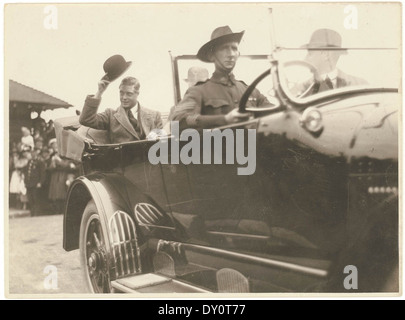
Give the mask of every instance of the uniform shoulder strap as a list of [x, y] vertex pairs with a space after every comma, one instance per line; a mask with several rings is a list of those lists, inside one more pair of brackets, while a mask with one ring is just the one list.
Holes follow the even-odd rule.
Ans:
[[248, 83], [247, 85], [244, 81], [240, 80], [235, 80], [241, 83], [247, 87], [248, 87]]
[[199, 81], [193, 86], [196, 86], [201, 85], [205, 83], [210, 79], [208, 79], [204, 81]]

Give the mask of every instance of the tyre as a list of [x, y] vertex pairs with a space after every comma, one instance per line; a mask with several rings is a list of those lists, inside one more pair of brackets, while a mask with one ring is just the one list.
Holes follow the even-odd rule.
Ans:
[[111, 292], [109, 272], [108, 271], [106, 244], [105, 239], [108, 237], [103, 232], [100, 222], [100, 217], [93, 199], [87, 205], [83, 213], [80, 229], [80, 241], [79, 243], [81, 264], [84, 276], [84, 280], [89, 292], [94, 293], [107, 293]]

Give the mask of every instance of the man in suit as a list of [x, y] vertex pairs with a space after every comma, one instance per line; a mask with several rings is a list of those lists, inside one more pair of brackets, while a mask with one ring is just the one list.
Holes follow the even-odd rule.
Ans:
[[115, 110], [109, 108], [101, 113], [96, 113], [100, 104], [102, 95], [108, 86], [110, 81], [106, 79], [102, 79], [98, 84], [98, 90], [95, 95], [91, 95], [87, 96], [82, 112], [79, 119], [80, 124], [91, 128], [109, 131], [110, 143], [118, 143], [145, 139], [152, 130], [162, 128], [162, 122], [160, 113], [156, 111], [145, 108], [139, 104], [138, 99], [140, 84], [136, 78], [132, 77], [127, 77], [122, 80], [119, 88], [121, 105]]
[[[179, 121], [181, 129], [189, 127], [200, 129], [217, 127], [248, 119], [249, 113], [238, 113], [238, 106], [240, 99], [248, 86], [242, 81], [236, 80], [232, 72], [240, 55], [239, 50], [239, 44], [244, 33], [244, 31], [237, 33], [233, 33], [229, 26], [223, 26], [215, 29], [211, 35], [211, 40], [204, 44], [197, 53], [197, 57], [204, 62], [214, 63], [215, 70], [211, 78], [203, 82], [200, 82], [189, 88], [181, 102], [175, 108], [173, 116], [173, 121]], [[267, 99], [256, 88], [251, 95], [248, 102], [248, 107], [256, 107], [270, 105]]]
[[308, 87], [312, 85], [312, 87], [306, 95], [349, 86], [365, 85], [369, 84], [365, 80], [345, 73], [336, 67], [341, 56], [347, 54], [347, 49], [342, 48], [342, 39], [339, 33], [334, 30], [328, 29], [319, 29], [314, 31], [308, 44], [307, 44], [302, 47], [307, 49], [307, 54], [305, 58], [305, 61], [311, 64], [316, 68], [319, 78], [320, 79], [311, 79], [293, 90], [298, 97], [309, 88]]
[[27, 165], [24, 169], [24, 180], [25, 186], [27, 190], [27, 197], [31, 212], [31, 216], [36, 216], [39, 212], [39, 202], [40, 204], [39, 191], [43, 185], [45, 180], [45, 165], [41, 158], [38, 156], [38, 152], [35, 150], [29, 153], [29, 161]]

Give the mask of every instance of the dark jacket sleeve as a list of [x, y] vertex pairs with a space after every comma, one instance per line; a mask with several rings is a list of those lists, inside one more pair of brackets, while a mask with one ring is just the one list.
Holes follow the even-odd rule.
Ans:
[[184, 97], [180, 102], [175, 108], [173, 112], [172, 121], [179, 121], [180, 129], [191, 128], [211, 128], [224, 125], [226, 124], [225, 117], [224, 115], [201, 115], [202, 101], [202, 96], [200, 92], [198, 87], [191, 87], [186, 93]]
[[79, 120], [79, 124], [95, 129], [108, 130], [110, 122], [110, 118], [109, 115], [108, 110], [101, 113], [97, 113], [98, 108], [100, 104], [101, 100], [89, 95], [86, 98], [84, 106], [81, 114]]
[[259, 107], [263, 107], [270, 106], [272, 105], [264, 95], [260, 93], [261, 92], [257, 89], [255, 89], [252, 94], [256, 100], [256, 106]]

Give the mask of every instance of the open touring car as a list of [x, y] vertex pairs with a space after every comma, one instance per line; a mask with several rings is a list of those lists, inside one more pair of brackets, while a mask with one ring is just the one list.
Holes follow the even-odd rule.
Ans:
[[[313, 89], [318, 76], [315, 68], [300, 58], [291, 58], [291, 52], [277, 49], [271, 56], [263, 55], [240, 56], [240, 71], [257, 69], [261, 75], [249, 86], [238, 107], [253, 114], [250, 120], [221, 129], [256, 129], [256, 167], [253, 175], [237, 175], [237, 164], [151, 164], [147, 152], [157, 141], [147, 140], [116, 144], [109, 143], [106, 132], [75, 126], [76, 119], [61, 119], [55, 123], [60, 151], [63, 156], [81, 161], [84, 173], [71, 184], [67, 198], [64, 220], [64, 249], [68, 251], [79, 249], [85, 278], [90, 291], [95, 293], [126, 292], [162, 293], [271, 292], [398, 292], [398, 112], [400, 101], [397, 87], [390, 88], [385, 84], [351, 86], [319, 92]], [[185, 91], [180, 80], [188, 67], [199, 63], [195, 56], [172, 56], [175, 98], [178, 103]], [[256, 85], [267, 94], [273, 106], [262, 110], [249, 107], [249, 94]], [[300, 82], [309, 79], [314, 82], [302, 92], [295, 89]], [[166, 143], [186, 144], [171, 135]]]

